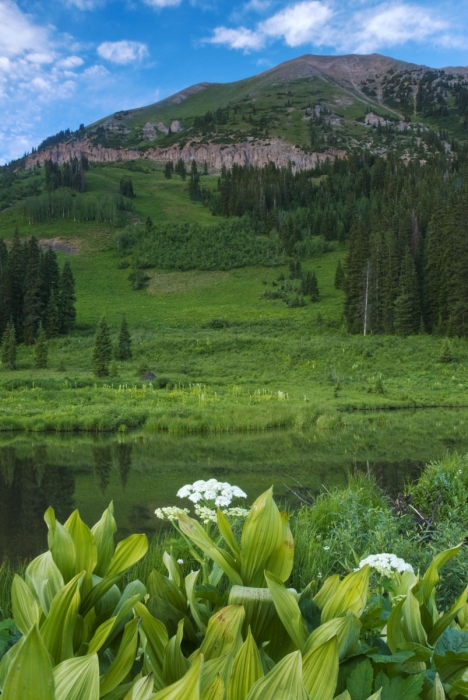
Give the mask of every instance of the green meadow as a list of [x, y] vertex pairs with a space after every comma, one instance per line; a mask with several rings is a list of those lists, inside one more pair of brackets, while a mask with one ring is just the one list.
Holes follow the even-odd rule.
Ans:
[[[289, 266], [240, 268], [226, 271], [191, 270], [186, 272], [148, 269], [148, 288], [134, 292], [128, 279], [131, 266], [121, 270], [122, 261], [133, 262], [117, 253], [113, 239], [119, 229], [110, 224], [66, 220], [30, 225], [23, 219], [20, 202], [0, 214], [0, 234], [8, 239], [17, 225], [23, 236], [35, 235], [44, 245], [53, 244], [61, 262], [69, 259], [76, 281], [77, 323], [72, 335], [49, 341], [49, 367], [43, 371], [34, 369], [33, 347], [18, 346], [18, 370], [0, 369], [0, 429], [5, 430], [123, 430], [134, 427], [179, 433], [260, 430], [276, 427], [312, 427], [317, 421], [340, 422], [345, 411], [467, 405], [467, 378], [468, 347], [465, 340], [450, 339], [451, 362], [442, 362], [446, 339], [421, 335], [404, 339], [393, 336], [352, 336], [346, 333], [342, 319], [343, 293], [333, 287], [337, 260], [345, 261], [345, 248], [315, 256], [303, 263], [303, 270], [315, 270], [320, 290], [320, 301], [296, 308], [289, 307], [280, 299], [267, 299], [265, 293], [282, 272], [287, 279]], [[129, 223], [144, 223], [148, 215], [155, 223], [195, 221], [205, 225], [221, 221], [200, 204], [190, 201], [186, 183], [177, 178], [166, 180], [160, 167], [141, 161], [133, 163], [91, 166], [84, 197], [117, 192], [121, 176], [130, 174], [136, 194], [133, 211], [125, 214]], [[91, 358], [96, 325], [104, 313], [115, 340], [123, 313], [127, 318], [133, 338], [133, 360], [111, 364], [111, 376], [101, 381], [92, 376]], [[216, 187], [216, 175], [202, 178], [203, 186]], [[146, 371], [154, 372], [154, 382], [140, 381]]]

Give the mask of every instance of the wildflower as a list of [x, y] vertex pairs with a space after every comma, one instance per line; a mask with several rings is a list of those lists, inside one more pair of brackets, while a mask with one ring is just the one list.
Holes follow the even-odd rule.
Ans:
[[413, 567], [402, 559], [393, 554], [387, 553], [380, 553], [382, 554], [371, 555], [359, 562], [359, 569], [363, 568], [367, 564], [368, 564], [379, 573], [383, 575], [389, 575], [395, 572], [402, 573], [406, 571], [414, 573]]
[[188, 484], [184, 486], [177, 492], [177, 496], [181, 498], [187, 498], [197, 505], [201, 501], [211, 503], [220, 507], [228, 507], [234, 498], [247, 498], [246, 493], [236, 486], [231, 485], [227, 482], [220, 482], [215, 479], [209, 479], [208, 481], [198, 480], [192, 484]]
[[162, 520], [173, 521], [177, 520], [181, 515], [185, 514], [189, 514], [189, 509], [183, 508], [183, 509], [176, 507], [166, 507], [162, 508], [157, 508], [155, 511], [156, 517]]
[[229, 517], [238, 518], [244, 518], [248, 516], [249, 512], [249, 510], [244, 508], [239, 507], [235, 507], [235, 508], [226, 509], [222, 511], [223, 513]]
[[177, 562], [179, 565], [183, 565], [184, 564], [184, 560], [182, 559], [178, 559]]
[[195, 512], [196, 514], [204, 524], [208, 524], [208, 523], [212, 522], [216, 523], [217, 521], [216, 511], [211, 509], [207, 507], [196, 504], [195, 507]]
[[322, 548], [326, 551], [330, 550], [330, 547], [329, 546], [325, 546]]

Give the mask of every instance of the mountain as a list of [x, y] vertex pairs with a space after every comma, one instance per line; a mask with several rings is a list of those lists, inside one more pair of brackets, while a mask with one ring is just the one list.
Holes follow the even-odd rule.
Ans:
[[127, 160], [144, 157], [161, 161], [179, 159], [197, 161], [218, 169], [235, 163], [263, 165], [272, 160], [281, 166], [293, 162], [297, 169], [311, 167], [318, 161], [358, 148], [366, 148], [379, 153], [395, 152], [404, 158], [423, 158], [439, 149], [451, 150], [454, 138], [461, 142], [468, 137], [468, 67], [437, 69], [405, 62], [377, 54], [337, 56], [305, 55], [283, 63], [258, 75], [232, 83], [198, 83], [150, 106], [118, 112], [74, 133], [62, 133], [45, 141], [27, 160], [28, 168], [49, 158], [58, 163], [83, 154], [91, 161]]

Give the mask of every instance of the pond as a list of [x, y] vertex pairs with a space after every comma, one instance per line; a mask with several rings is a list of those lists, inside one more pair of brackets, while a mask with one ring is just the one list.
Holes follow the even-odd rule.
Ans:
[[0, 434], [0, 560], [9, 559], [13, 562], [34, 557], [46, 548], [47, 532], [42, 514], [50, 504], [55, 508], [58, 519], [63, 522], [76, 507], [88, 525], [94, 524], [110, 501], [114, 501], [119, 538], [136, 531], [151, 535], [165, 525], [154, 517], [154, 508], [169, 505], [187, 505], [174, 495], [183, 484], [212, 477], [238, 485], [248, 493], [248, 503], [273, 483], [276, 498], [294, 509], [301, 504], [300, 497], [316, 496], [322, 489], [345, 484], [349, 473], [358, 469], [373, 474], [382, 488], [392, 496], [403, 489], [405, 481], [415, 478], [426, 462], [442, 458], [447, 451], [468, 452], [468, 411], [451, 409], [348, 414], [321, 418], [315, 428], [305, 431], [272, 431], [259, 433], [177, 437], [159, 433], [139, 432], [122, 435]]

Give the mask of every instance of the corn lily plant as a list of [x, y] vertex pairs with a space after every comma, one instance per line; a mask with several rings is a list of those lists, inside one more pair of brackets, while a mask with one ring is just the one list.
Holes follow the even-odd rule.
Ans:
[[57, 523], [51, 509], [45, 514], [49, 527], [49, 551], [29, 564], [25, 578], [16, 577], [12, 588], [14, 619], [23, 636], [0, 661], [0, 686], [2, 700], [99, 700], [327, 700], [457, 700], [468, 697], [468, 590], [464, 591], [448, 611], [437, 611], [435, 593], [441, 567], [460, 550], [460, 545], [438, 555], [421, 579], [411, 570], [396, 571], [391, 597], [371, 587], [373, 573], [369, 561], [341, 580], [337, 575], [327, 579], [315, 596], [310, 585], [300, 595], [286, 586], [293, 562], [293, 543], [286, 517], [278, 511], [269, 490], [256, 500], [246, 521], [239, 543], [218, 510], [218, 526], [227, 548], [212, 541], [200, 524], [185, 515], [178, 520], [181, 531], [227, 576], [228, 588], [198, 583], [199, 571], [184, 576], [176, 559], [165, 553], [166, 577], [153, 570], [145, 584], [135, 580], [121, 592], [117, 580], [146, 552], [146, 538], [137, 534], [113, 547], [115, 525], [111, 506], [91, 531], [75, 512], [63, 526]]

